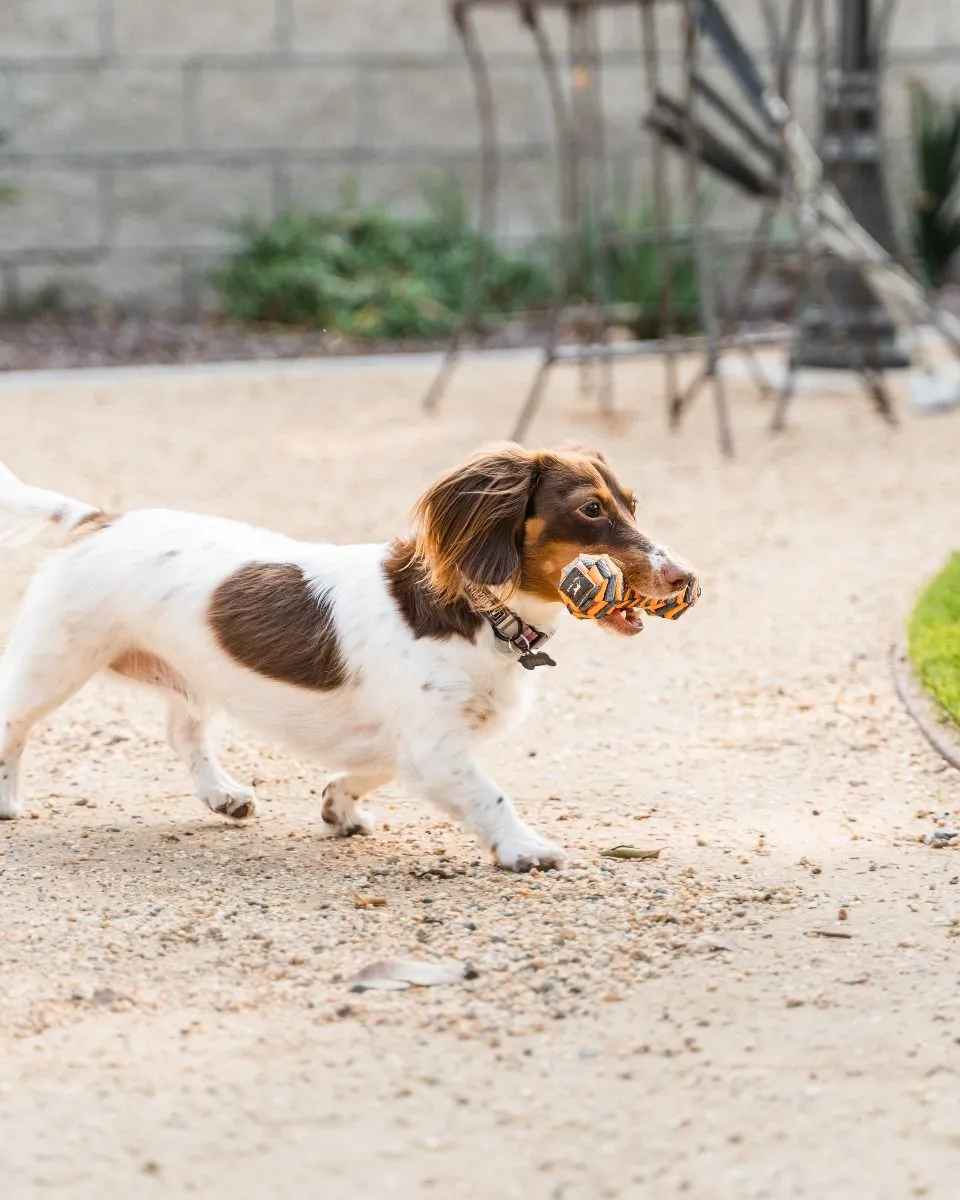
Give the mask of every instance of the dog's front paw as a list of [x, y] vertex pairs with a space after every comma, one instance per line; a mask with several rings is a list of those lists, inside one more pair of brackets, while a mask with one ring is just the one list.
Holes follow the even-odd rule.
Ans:
[[254, 816], [257, 810], [256, 796], [252, 789], [239, 786], [235, 788], [221, 790], [203, 795], [204, 801], [213, 812], [230, 817], [238, 821], [248, 819]]
[[338, 819], [330, 820], [326, 814], [323, 815], [325, 837], [334, 837], [369, 836], [373, 834], [375, 825], [374, 821], [370, 814], [359, 808], [354, 808], [347, 817], [345, 814], [342, 820]]
[[0, 796], [0, 821], [17, 819], [23, 816], [25, 811], [23, 806], [15, 797], [9, 796]]
[[567, 858], [565, 851], [542, 838], [532, 835], [501, 840], [493, 849], [498, 863], [503, 869], [521, 873], [527, 872], [536, 867], [544, 870], [551, 869], [562, 870], [566, 864]]

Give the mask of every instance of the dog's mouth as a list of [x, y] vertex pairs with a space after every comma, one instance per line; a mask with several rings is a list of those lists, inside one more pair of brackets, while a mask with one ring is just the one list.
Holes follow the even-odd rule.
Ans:
[[644, 630], [640, 608], [627, 608], [625, 609], [616, 609], [604, 617], [600, 618], [598, 623], [612, 632], [625, 636], [633, 636]]

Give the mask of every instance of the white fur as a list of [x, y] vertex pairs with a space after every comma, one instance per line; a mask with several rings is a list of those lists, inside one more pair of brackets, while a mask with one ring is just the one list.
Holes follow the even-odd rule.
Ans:
[[[0, 819], [21, 814], [17, 785], [18, 763], [31, 726], [126, 651], [136, 647], [161, 657], [188, 683], [189, 700], [168, 688], [170, 741], [189, 766], [200, 796], [212, 810], [240, 816], [254, 812], [253, 792], [229, 777], [217, 763], [207, 727], [217, 710], [338, 771], [324, 792], [336, 833], [367, 832], [371, 821], [359, 803], [369, 792], [395, 778], [472, 829], [504, 867], [523, 870], [532, 865], [562, 865], [563, 853], [521, 821], [509, 799], [474, 761], [474, 746], [522, 708], [538, 678], [501, 651], [485, 622], [474, 644], [462, 638], [416, 640], [391, 598], [382, 568], [386, 546], [309, 544], [233, 521], [162, 510], [131, 511], [52, 554], [34, 577], [0, 663]], [[219, 648], [205, 618], [214, 589], [237, 569], [253, 561], [299, 565], [310, 587], [328, 595], [349, 681], [333, 692], [275, 682], [237, 664]], [[97, 509], [22, 483], [4, 468], [0, 472], [0, 541], [46, 519], [64, 533]], [[551, 629], [557, 608], [521, 597], [512, 605], [540, 629]], [[478, 709], [492, 714], [484, 723], [474, 719]]]

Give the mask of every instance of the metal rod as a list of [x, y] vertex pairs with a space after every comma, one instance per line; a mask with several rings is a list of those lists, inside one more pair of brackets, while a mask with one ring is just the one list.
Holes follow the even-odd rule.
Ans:
[[557, 137], [561, 219], [561, 243], [558, 248], [554, 294], [549, 312], [547, 332], [541, 364], [518, 416], [510, 437], [515, 441], [521, 442], [539, 407], [548, 373], [555, 360], [560, 320], [569, 291], [570, 277], [570, 257], [576, 232], [575, 187], [574, 171], [576, 167], [569, 115], [564, 98], [557, 61], [550, 41], [540, 19], [539, 0], [516, 0], [523, 19], [533, 34], [540, 64], [547, 84]]
[[[586, 106], [587, 128], [578, 131], [581, 144], [586, 143], [585, 160], [587, 179], [587, 198], [591, 224], [596, 233], [594, 248], [595, 297], [599, 307], [599, 333], [603, 346], [609, 345], [610, 325], [602, 316], [610, 302], [611, 292], [605, 238], [608, 216], [605, 133], [601, 101], [602, 93], [598, 6], [591, 6], [583, 26], [584, 65], [588, 73], [586, 95], [588, 102]], [[613, 410], [613, 357], [601, 356], [599, 360], [600, 374], [599, 405], [601, 413], [609, 416]]]
[[785, 102], [789, 102], [791, 77], [791, 66], [793, 62], [798, 38], [804, 15], [806, 0], [790, 0], [785, 33], [776, 60], [776, 76], [778, 93]]
[[[659, 138], [653, 138], [653, 169], [654, 213], [660, 283], [659, 294], [659, 332], [665, 343], [665, 379], [669, 413], [675, 407], [679, 394], [677, 353], [675, 344], [676, 328], [676, 315], [674, 299], [673, 261], [670, 233], [669, 203], [667, 193], [667, 166], [665, 149]], [[660, 90], [660, 61], [656, 19], [651, 0], [639, 0], [643, 49], [649, 106], [653, 108]]]
[[696, 254], [700, 284], [701, 313], [707, 340], [707, 369], [712, 381], [721, 450], [727, 457], [733, 454], [733, 446], [723, 380], [719, 371], [719, 333], [715, 297], [715, 283], [708, 239], [704, 228], [696, 113], [697, 97], [694, 80], [699, 54], [699, 0], [687, 0], [684, 10], [684, 53], [686, 80], [686, 127], [688, 158], [688, 200], [693, 218]]
[[488, 248], [492, 240], [496, 218], [496, 202], [499, 183], [499, 152], [496, 132], [493, 94], [489, 74], [468, 7], [455, 10], [456, 26], [459, 32], [473, 82], [480, 129], [481, 161], [480, 197], [475, 258], [464, 309], [440, 368], [422, 402], [423, 411], [431, 414], [436, 412], [459, 355], [465, 330], [476, 327], [483, 300]]
[[698, 70], [694, 75], [694, 85], [701, 96], [733, 125], [749, 144], [770, 163], [777, 167], [782, 167], [782, 156], [776, 145], [771, 141], [766, 133], [762, 134], [750, 125]]

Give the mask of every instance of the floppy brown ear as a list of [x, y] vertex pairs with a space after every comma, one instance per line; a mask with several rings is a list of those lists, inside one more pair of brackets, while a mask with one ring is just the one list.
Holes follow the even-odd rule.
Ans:
[[519, 583], [524, 518], [539, 475], [536, 456], [520, 447], [510, 444], [483, 451], [437, 480], [419, 500], [414, 511], [417, 524], [417, 552], [438, 595], [450, 602], [462, 596], [465, 583], [512, 588]]

